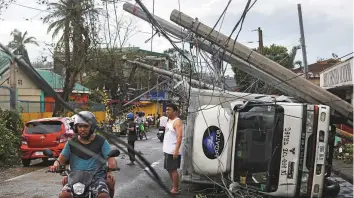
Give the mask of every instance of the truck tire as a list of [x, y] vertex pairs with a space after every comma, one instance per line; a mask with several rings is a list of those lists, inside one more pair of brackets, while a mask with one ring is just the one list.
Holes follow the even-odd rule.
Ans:
[[29, 167], [30, 163], [31, 160], [29, 159], [22, 159], [22, 163], [24, 167]]
[[324, 192], [323, 190], [324, 197], [337, 197], [337, 196], [340, 192], [340, 187], [339, 183], [328, 178], [325, 178], [324, 185]]

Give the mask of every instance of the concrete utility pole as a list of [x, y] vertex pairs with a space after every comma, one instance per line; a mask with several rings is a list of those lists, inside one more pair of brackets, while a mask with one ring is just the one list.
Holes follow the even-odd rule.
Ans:
[[[307, 101], [315, 104], [319, 102], [318, 100], [310, 95], [305, 95], [288, 85], [281, 82], [281, 81], [274, 77], [257, 68], [251, 64], [233, 55], [228, 52], [216, 47], [211, 45], [210, 42], [200, 38], [196, 38], [197, 42], [199, 48], [211, 54], [215, 54], [215, 51], [220, 50], [219, 53], [223, 55], [222, 60], [227, 62], [234, 66], [235, 66], [247, 73], [263, 81], [281, 91], [288, 94], [288, 95], [292, 95], [296, 98], [301, 101]], [[159, 23], [163, 29], [179, 38], [186, 40], [192, 35], [189, 32], [181, 30], [181, 28], [157, 16], [153, 16]], [[138, 17], [146, 22], [151, 23], [146, 14], [139, 8], [132, 4], [127, 2], [123, 5], [123, 9], [133, 15]]]
[[212, 56], [212, 63], [214, 67], [214, 76], [216, 80], [217, 85], [224, 89], [223, 74], [223, 61], [220, 52], [215, 51], [213, 55]]
[[[188, 83], [189, 81], [189, 79], [184, 78], [180, 75], [172, 72], [155, 67], [147, 64], [136, 61], [129, 61], [128, 59], [127, 63], [131, 63], [130, 64], [145, 68], [146, 69], [163, 75], [171, 77], [172, 79], [175, 78], [179, 80], [187, 80]], [[193, 85], [198, 86], [200, 86], [199, 85], [208, 89], [212, 89], [220, 91], [222, 91], [223, 90], [219, 87], [205, 83], [192, 79], [191, 82]]]
[[153, 90], [160, 85], [167, 82], [169, 79], [167, 79], [165, 80], [160, 83], [159, 83], [146, 91], [133, 99], [123, 105], [123, 107], [128, 105], [135, 101], [135, 100], [139, 99], [146, 94]]
[[10, 64], [10, 77], [9, 81], [10, 87], [13, 91], [14, 95], [13, 93], [12, 97], [10, 93], [10, 100], [12, 100], [14, 110], [15, 109], [17, 108], [17, 83], [16, 66], [16, 62], [17, 61], [13, 60], [12, 61]]
[[189, 16], [177, 10], [173, 10], [170, 17], [171, 20], [181, 26], [188, 29], [199, 36], [204, 37], [209, 34], [209, 36], [205, 38], [214, 44], [226, 50], [236, 56], [252, 64], [259, 69], [277, 78], [284, 84], [286, 84], [294, 89], [298, 90], [303, 96], [310, 96], [316, 98], [320, 104], [325, 104], [330, 106], [334, 110], [344, 117], [343, 118], [352, 122], [353, 118], [353, 106], [335, 95], [323, 89], [309, 81], [296, 75], [296, 74], [277, 63], [245, 46], [231, 39], [227, 36], [209, 27], [202, 23], [196, 21]]
[[307, 56], [305, 40], [304, 31], [302, 15], [301, 4], [297, 4], [298, 9], [298, 13], [300, 29], [301, 39], [300, 38], [301, 43], [303, 59], [304, 69], [305, 78], [308, 79], [308, 69]]
[[264, 51], [263, 40], [263, 36], [262, 31], [260, 27], [258, 27], [257, 32], [258, 30], [259, 44], [259, 49], [258, 49], [260, 54], [264, 55], [262, 54], [264, 54], [263, 49]]

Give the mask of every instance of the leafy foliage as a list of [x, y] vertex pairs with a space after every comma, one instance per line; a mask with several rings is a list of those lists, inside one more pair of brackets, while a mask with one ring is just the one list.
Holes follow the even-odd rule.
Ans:
[[[234, 77], [238, 86], [238, 91], [243, 92], [253, 93], [276, 94], [284, 94], [279, 91], [271, 87], [262, 81], [248, 74], [237, 68], [237, 65], [233, 65], [232, 68], [234, 72]], [[300, 46], [294, 46], [289, 53], [287, 48], [283, 46], [273, 44], [268, 47], [264, 47], [263, 51], [265, 56], [274, 61], [289, 69], [293, 69], [297, 65], [301, 65], [301, 61], [295, 61], [296, 53]]]
[[22, 35], [22, 32], [16, 29], [15, 29], [11, 32], [11, 36], [13, 36], [13, 40], [9, 42], [8, 47], [14, 51], [12, 52], [16, 55], [21, 55], [26, 62], [27, 64], [31, 65], [31, 64], [26, 46], [28, 44], [33, 44], [37, 46], [39, 46], [39, 44], [37, 42], [35, 37], [27, 37], [27, 31], [25, 31]]
[[6, 110], [0, 110], [0, 161], [0, 165], [10, 165], [19, 162], [19, 149], [21, 141], [20, 140], [23, 129], [23, 124], [22, 119], [19, 113], [14, 111]]

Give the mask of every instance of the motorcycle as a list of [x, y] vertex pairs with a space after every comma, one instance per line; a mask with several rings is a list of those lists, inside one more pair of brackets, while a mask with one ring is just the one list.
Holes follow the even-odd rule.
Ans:
[[144, 130], [140, 130], [140, 127], [138, 123], [136, 126], [136, 131], [137, 135], [140, 139], [141, 141], [143, 138], [144, 136], [147, 141], [147, 137], [146, 134]]
[[[112, 169], [107, 167], [107, 165], [103, 165], [95, 171], [93, 173], [86, 171], [71, 171], [68, 169], [66, 169], [66, 165], [60, 165], [59, 169], [53, 172], [49, 170], [45, 172], [60, 173], [61, 176], [67, 176], [68, 178], [68, 184], [69, 186], [72, 190], [72, 197], [75, 198], [96, 198], [98, 197], [98, 193], [92, 188], [92, 184], [94, 181], [95, 175], [102, 172], [103, 170], [106, 174], [109, 171], [117, 171], [121, 170], [118, 168]], [[121, 154], [119, 150], [111, 150], [108, 155], [110, 157], [117, 157]], [[44, 149], [43, 153], [44, 155], [52, 158], [53, 156], [53, 152], [49, 149]], [[109, 196], [113, 197], [113, 194]]]
[[163, 143], [165, 131], [165, 127], [159, 127], [159, 129], [157, 135], [157, 136], [161, 143], [162, 141]]

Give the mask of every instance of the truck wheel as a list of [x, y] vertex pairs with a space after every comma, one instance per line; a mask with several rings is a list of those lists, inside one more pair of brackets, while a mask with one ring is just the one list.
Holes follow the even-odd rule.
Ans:
[[24, 167], [29, 167], [30, 163], [31, 160], [29, 159], [22, 159], [22, 163]]
[[340, 192], [340, 187], [339, 183], [330, 179], [326, 178], [324, 184], [325, 184], [324, 188], [324, 192], [323, 192], [326, 198], [327, 197], [337, 197], [337, 196]]

